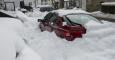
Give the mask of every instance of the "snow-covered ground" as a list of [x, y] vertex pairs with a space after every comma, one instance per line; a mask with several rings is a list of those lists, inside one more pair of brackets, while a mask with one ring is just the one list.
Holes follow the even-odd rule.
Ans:
[[[0, 17], [0, 60], [42, 60], [40, 56], [38, 55], [40, 54], [35, 53], [26, 43], [25, 45], [24, 38], [22, 36], [24, 32], [25, 31], [26, 31], [22, 23], [19, 19], [13, 18], [4, 17]], [[16, 59], [16, 53], [19, 53], [18, 57]]]
[[29, 21], [28, 27], [25, 27], [29, 30], [23, 35], [24, 38], [28, 40], [28, 44], [36, 51], [40, 54], [43, 59], [44, 60], [115, 60], [115, 43], [114, 45], [115, 41], [115, 23], [107, 22], [108, 21], [103, 21], [103, 24], [97, 23], [99, 22], [91, 21], [85, 25], [87, 28], [87, 34], [85, 34], [83, 38], [77, 38], [72, 42], [67, 41], [64, 39], [62, 39], [56, 36], [54, 32], [51, 33], [46, 31], [42, 32], [40, 32], [40, 28], [39, 30], [38, 25], [40, 24], [34, 21], [32, 19], [30, 23]]
[[[91, 21], [85, 25], [87, 28], [87, 34], [84, 35], [83, 38], [76, 38], [74, 41], [70, 42], [64, 39], [62, 39], [56, 36], [54, 32], [51, 33], [46, 31], [42, 32], [40, 30], [38, 26], [39, 24], [35, 18], [37, 17], [35, 16], [33, 16], [31, 12], [31, 14], [26, 14], [32, 17], [30, 17], [26, 16], [21, 13], [22, 12], [17, 12], [18, 16], [17, 17], [23, 20], [24, 20], [24, 27], [23, 25], [24, 29], [24, 32], [21, 32], [20, 35], [23, 39], [25, 39], [27, 44], [32, 48], [40, 55], [43, 60], [115, 60], [115, 43], [114, 45], [115, 41], [115, 23], [107, 22], [108, 21], [103, 21], [103, 24], [93, 21]], [[38, 14], [38, 13], [36, 14], [41, 15], [38, 17], [42, 16], [42, 14]], [[37, 12], [35, 10], [34, 12], [35, 14]], [[45, 14], [47, 13], [43, 13], [43, 16]], [[25, 49], [24, 51], [26, 51]]]

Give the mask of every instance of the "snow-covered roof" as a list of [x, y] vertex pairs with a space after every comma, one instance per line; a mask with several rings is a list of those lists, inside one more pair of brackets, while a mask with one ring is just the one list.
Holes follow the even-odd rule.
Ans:
[[100, 5], [104, 5], [115, 6], [115, 2], [105, 2]]
[[52, 11], [55, 12], [59, 14], [59, 16], [63, 16], [69, 14], [82, 13], [89, 14], [89, 13], [83, 10], [79, 9], [67, 9], [69, 10], [63, 9], [58, 9], [60, 10], [56, 10]]

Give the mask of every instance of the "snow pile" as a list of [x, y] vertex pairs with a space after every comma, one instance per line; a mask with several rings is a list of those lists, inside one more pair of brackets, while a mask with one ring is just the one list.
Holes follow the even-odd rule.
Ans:
[[107, 18], [111, 19], [115, 19], [114, 15], [115, 17], [115, 14], [104, 13], [100, 11], [94, 11], [96, 12], [92, 12], [92, 15], [96, 17]]
[[5, 18], [1, 17], [0, 20], [0, 60], [16, 60], [15, 57], [16, 59], [16, 52], [18, 52], [20, 56], [18, 56], [17, 60], [38, 60], [42, 60], [40, 56], [37, 54], [30, 48], [26, 45], [23, 39], [25, 39], [21, 36], [24, 31], [24, 27], [21, 21], [17, 19], [11, 18]]
[[37, 18], [42, 19], [44, 18], [44, 16], [49, 12], [41, 12], [36, 9], [37, 10], [35, 10], [32, 12], [30, 12], [26, 13], [27, 16], [36, 18], [39, 19]]
[[70, 10], [58, 9], [60, 10], [56, 10], [52, 11], [55, 12], [59, 13], [60, 17], [61, 16], [74, 13], [74, 14], [77, 13], [82, 13], [89, 14], [89, 13], [83, 10], [79, 9], [68, 9]]
[[[37, 20], [32, 20], [31, 21], [30, 16], [26, 23], [24, 23], [26, 28], [27, 28], [26, 32], [23, 33], [23, 38], [28, 39], [26, 40], [30, 42], [28, 43], [34, 50], [38, 52], [38, 53], [43, 59], [44, 60], [115, 60], [115, 50], [114, 52], [115, 48], [114, 49], [115, 45], [115, 37], [114, 39], [115, 33], [115, 23], [111, 23], [109, 22], [103, 21], [103, 24], [97, 23], [99, 22], [91, 21], [85, 25], [87, 28], [87, 34], [85, 34], [83, 38], [76, 38], [73, 42], [69, 42], [64, 39], [62, 39], [56, 36], [54, 32], [51, 33], [46, 31], [42, 32], [40, 30], [38, 27], [39, 23], [37, 23]], [[58, 11], [65, 13], [63, 14], [67, 14], [64, 12], [68, 12], [67, 11], [63, 12], [65, 11], [60, 10]], [[25, 53], [29, 52], [25, 50], [27, 49], [23, 50], [26, 51]], [[32, 53], [33, 55], [33, 52]]]
[[[0, 48], [0, 60], [14, 60], [16, 55], [16, 52], [18, 52], [23, 49], [25, 45], [22, 43], [22, 39], [20, 35], [19, 36], [19, 32], [23, 32], [21, 30], [22, 26], [20, 21], [16, 19], [10, 18], [0, 18], [0, 45], [1, 43]], [[21, 41], [21, 45], [20, 43]]]
[[20, 54], [17, 58], [16, 60], [42, 60], [40, 56], [29, 47], [27, 47], [23, 49]]
[[20, 11], [16, 11], [16, 17], [18, 18], [23, 22], [27, 22], [28, 19], [29, 21], [29, 17]]
[[114, 45], [115, 41], [114, 37], [115, 35], [115, 24], [107, 22], [104, 22], [104, 24], [97, 23], [93, 21], [89, 22], [86, 26], [88, 29], [87, 33], [82, 39], [80, 38], [75, 39], [75, 41], [71, 42], [69, 42], [64, 39], [62, 39], [56, 36], [54, 32], [53, 33], [45, 32], [47, 31], [43, 32], [40, 32], [39, 28], [34, 31], [33, 30], [33, 34], [32, 32], [30, 33], [35, 35], [31, 36], [31, 44], [30, 42], [31, 47], [35, 49], [42, 56], [44, 60], [52, 60], [50, 59], [57, 60], [87, 60], [85, 59], [90, 60], [114, 60], [115, 58], [113, 57], [115, 54], [114, 49], [115, 51], [115, 43]]
[[[29, 45], [39, 53], [41, 54], [39, 55], [43, 57], [43, 60], [114, 60], [115, 58], [113, 57], [115, 54], [114, 49], [115, 51], [115, 43], [114, 45], [115, 41], [114, 37], [115, 35], [115, 24], [113, 23], [108, 22], [104, 21], [103, 20], [103, 24], [98, 23], [94, 21], [90, 21], [86, 26], [88, 30], [86, 36], [85, 34], [83, 38], [76, 38], [75, 41], [71, 42], [69, 42], [64, 39], [62, 39], [56, 36], [54, 32], [52, 33], [46, 32], [48, 31], [42, 32], [40, 32], [40, 29], [38, 27], [39, 23], [36, 22], [34, 26], [33, 25], [34, 23], [35, 22], [28, 23], [32, 26], [28, 27], [29, 29], [29, 32], [25, 34], [24, 38], [25, 37], [28, 38], [29, 42], [30, 41]], [[29, 28], [31, 27], [33, 26], [33, 27], [37, 26], [35, 27], [37, 28]]]

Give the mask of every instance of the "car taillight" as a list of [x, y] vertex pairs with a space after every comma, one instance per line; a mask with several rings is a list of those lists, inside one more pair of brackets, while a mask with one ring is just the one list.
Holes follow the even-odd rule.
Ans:
[[70, 36], [70, 32], [67, 31], [65, 32], [64, 33], [65, 36]]
[[79, 31], [78, 32], [77, 31], [75, 35], [77, 36], [75, 37], [82, 37], [82, 33]]

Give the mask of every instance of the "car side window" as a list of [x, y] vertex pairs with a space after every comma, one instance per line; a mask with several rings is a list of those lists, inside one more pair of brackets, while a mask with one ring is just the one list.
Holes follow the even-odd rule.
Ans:
[[49, 22], [54, 22], [55, 21], [57, 16], [55, 15], [53, 15], [49, 20], [51, 21]]
[[53, 16], [53, 12], [52, 14], [51, 12], [47, 14], [44, 18], [44, 20], [48, 20]]

